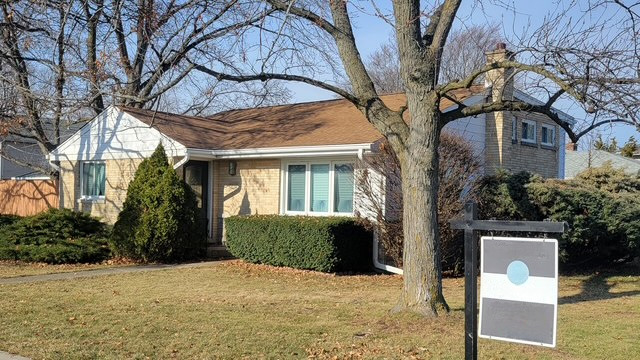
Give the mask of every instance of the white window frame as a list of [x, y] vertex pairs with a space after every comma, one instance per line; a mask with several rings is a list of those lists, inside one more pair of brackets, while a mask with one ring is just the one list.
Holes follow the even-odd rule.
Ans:
[[557, 131], [555, 126], [544, 124], [542, 124], [542, 129], [547, 129], [547, 132], [551, 131], [552, 136], [551, 137], [551, 142], [544, 142], [544, 139], [541, 131], [541, 143], [542, 145], [551, 146], [555, 146], [556, 136]]
[[[93, 160], [93, 161], [80, 161], [80, 167], [79, 171], [80, 175], [80, 199], [78, 200], [85, 201], [104, 201], [106, 198], [106, 161], [98, 161]], [[84, 188], [84, 166], [87, 164], [103, 164], [105, 168], [105, 195], [87, 195], [83, 194]]]
[[[283, 182], [281, 200], [282, 213], [286, 215], [330, 216], [354, 216], [354, 212], [338, 212], [334, 211], [335, 193], [334, 194], [335, 180], [335, 165], [342, 165], [349, 164], [353, 166], [354, 172], [354, 189], [352, 201], [354, 210], [355, 210], [356, 180], [356, 160], [340, 160], [312, 159], [304, 161], [299, 161], [283, 162], [282, 169], [282, 176]], [[329, 164], [329, 194], [327, 212], [317, 212], [311, 211], [311, 165], [326, 165]], [[292, 211], [288, 210], [289, 175], [288, 170], [291, 165], [305, 165], [305, 202], [304, 211]]]
[[513, 117], [512, 124], [512, 141], [517, 142], [518, 136], [517, 138], [518, 130], [518, 119], [515, 117]]
[[521, 131], [520, 138], [521, 138], [521, 142], [531, 144], [537, 144], [537, 122], [535, 121], [523, 119], [520, 123], [525, 124], [533, 126], [533, 139], [530, 139], [522, 137], [524, 133], [525, 132]]

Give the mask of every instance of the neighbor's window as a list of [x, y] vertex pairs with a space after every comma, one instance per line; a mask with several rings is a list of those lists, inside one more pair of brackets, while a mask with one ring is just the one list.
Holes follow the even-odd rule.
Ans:
[[302, 164], [289, 164], [286, 168], [286, 212], [317, 214], [349, 214], [353, 213], [354, 175], [354, 167], [353, 163], [335, 162], [309, 162]]
[[512, 121], [512, 139], [513, 141], [517, 141], [517, 125], [518, 123], [517, 118], [514, 117]]
[[536, 143], [536, 122], [527, 120], [522, 120], [522, 129], [521, 138], [523, 142], [534, 143]]
[[288, 165], [288, 187], [287, 191], [288, 195], [287, 202], [287, 211], [305, 211], [306, 177], [306, 165], [302, 165]]
[[105, 166], [105, 162], [82, 162], [82, 192], [81, 196], [84, 198], [103, 198], [105, 195], [105, 185], [106, 181]]
[[547, 125], [542, 125], [541, 130], [541, 143], [545, 145], [551, 146], [555, 145], [555, 127]]

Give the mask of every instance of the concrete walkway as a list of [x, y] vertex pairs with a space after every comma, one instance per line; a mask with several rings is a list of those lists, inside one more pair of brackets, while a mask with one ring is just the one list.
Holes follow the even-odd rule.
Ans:
[[28, 358], [17, 355], [12, 354], [2, 351], [0, 351], [0, 360], [31, 360]]
[[[49, 274], [24, 276], [0, 279], [0, 285], [11, 284], [33, 283], [60, 280], [64, 280], [93, 277], [107, 275], [123, 274], [173, 269], [177, 269], [194, 268], [210, 266], [227, 260], [216, 260], [203, 262], [182, 264], [165, 264], [143, 265], [118, 267], [103, 269], [86, 270], [74, 272], [57, 273]], [[4, 360], [2, 352], [0, 353], [0, 360]]]

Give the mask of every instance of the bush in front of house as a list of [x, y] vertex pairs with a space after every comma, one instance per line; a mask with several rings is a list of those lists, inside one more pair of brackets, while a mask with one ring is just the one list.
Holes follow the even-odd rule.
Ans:
[[0, 228], [10, 225], [18, 221], [21, 218], [18, 216], [14, 215], [0, 214]]
[[369, 271], [372, 264], [372, 234], [353, 218], [341, 217], [282, 216], [278, 215], [253, 215], [251, 216], [234, 216], [225, 219], [226, 242], [230, 252], [235, 256], [250, 262], [327, 272], [344, 271]]
[[51, 209], [38, 215], [20, 218], [12, 223], [0, 228], [0, 260], [17, 260], [29, 262], [42, 262], [54, 264], [73, 263], [86, 263], [99, 262], [106, 259], [111, 255], [107, 242], [108, 230], [105, 224], [87, 214], [66, 209]]
[[578, 269], [582, 270], [602, 266], [607, 266], [630, 260], [640, 255], [640, 189], [637, 178], [610, 167], [591, 169], [571, 180], [546, 180], [527, 174], [510, 174], [502, 173], [483, 179], [480, 194], [480, 218], [492, 218], [508, 220], [527, 220], [538, 221], [546, 219], [557, 221], [567, 221], [571, 230], [559, 237], [560, 262], [565, 269]]
[[168, 161], [163, 147], [160, 144], [151, 157], [141, 162], [128, 188], [125, 202], [112, 231], [110, 242], [113, 251], [118, 255], [149, 262], [172, 262], [199, 257], [203, 254], [206, 241], [205, 225], [201, 223], [194, 193], [190, 187], [180, 179]]

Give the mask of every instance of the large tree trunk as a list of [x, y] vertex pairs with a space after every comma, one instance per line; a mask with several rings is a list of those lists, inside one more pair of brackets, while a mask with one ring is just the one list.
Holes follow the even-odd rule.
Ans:
[[439, 232], [437, 217], [438, 173], [438, 150], [440, 129], [437, 109], [432, 108], [434, 102], [427, 100], [428, 96], [422, 97], [409, 97], [409, 107], [412, 111], [411, 132], [406, 148], [399, 156], [402, 171], [404, 248], [403, 257], [404, 282], [400, 303], [396, 309], [412, 311], [428, 316], [435, 316], [443, 312], [448, 312], [449, 308], [443, 296], [441, 283], [442, 275]]

